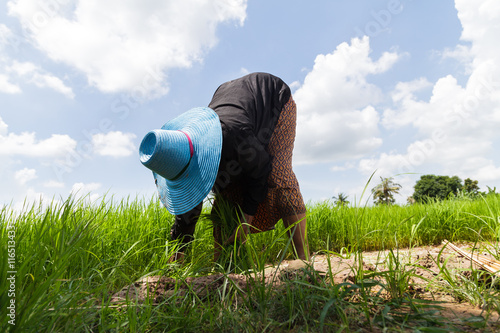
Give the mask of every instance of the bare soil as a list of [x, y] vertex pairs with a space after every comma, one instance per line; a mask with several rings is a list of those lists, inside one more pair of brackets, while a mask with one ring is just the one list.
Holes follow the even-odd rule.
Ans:
[[[463, 322], [464, 318], [475, 317], [485, 317], [492, 332], [500, 331], [500, 319], [497, 311], [487, 311], [463, 301], [458, 300], [451, 295], [434, 286], [444, 283], [439, 277], [440, 267], [444, 265], [449, 271], [460, 271], [465, 276], [470, 275], [471, 268], [478, 269], [468, 259], [464, 258], [450, 248], [441, 246], [426, 246], [409, 249], [401, 249], [392, 251], [397, 256], [389, 259], [390, 251], [366, 252], [362, 253], [362, 262], [354, 255], [347, 258], [336, 255], [314, 254], [309, 262], [299, 260], [283, 261], [279, 265], [267, 267], [263, 273], [265, 283], [278, 286], [286, 281], [294, 279], [306, 269], [313, 269], [321, 276], [328, 280], [333, 276], [333, 283], [356, 282], [357, 270], [361, 267], [366, 273], [387, 271], [392, 260], [392, 269], [410, 270], [414, 273], [409, 280], [415, 297], [439, 302], [440, 314], [452, 322]], [[153, 303], [160, 303], [168, 299], [172, 296], [194, 291], [202, 300], [214, 292], [227, 286], [228, 279], [232, 280], [232, 285], [244, 291], [250, 284], [248, 275], [240, 274], [214, 274], [206, 276], [186, 278], [182, 284], [176, 283], [176, 279], [160, 276], [149, 276], [123, 288], [113, 296], [112, 302], [116, 304], [122, 303], [127, 300], [136, 300], [141, 303], [149, 296]], [[470, 252], [471, 248], [469, 244], [454, 244], [462, 249]], [[485, 329], [477, 330], [471, 329], [470, 332], [483, 332]], [[380, 275], [375, 274], [376, 279], [380, 279]], [[487, 255], [484, 251], [480, 254]]]

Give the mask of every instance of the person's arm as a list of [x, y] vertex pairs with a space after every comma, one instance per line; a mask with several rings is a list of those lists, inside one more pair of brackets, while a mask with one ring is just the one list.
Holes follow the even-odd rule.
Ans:
[[202, 202], [189, 211], [183, 214], [175, 216], [170, 235], [171, 240], [179, 240], [179, 246], [176, 252], [173, 256], [172, 260], [178, 260], [183, 258], [184, 252], [189, 243], [194, 240], [194, 233], [196, 225], [202, 210]]

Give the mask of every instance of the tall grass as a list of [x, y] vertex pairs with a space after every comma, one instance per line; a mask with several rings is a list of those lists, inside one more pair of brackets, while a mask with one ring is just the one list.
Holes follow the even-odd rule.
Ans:
[[[123, 287], [147, 275], [162, 275], [177, 278], [180, 284], [188, 276], [205, 275], [215, 271], [225, 274], [232, 270], [231, 265], [213, 265], [213, 240], [210, 221], [202, 219], [197, 227], [191, 251], [183, 266], [168, 261], [177, 244], [167, 241], [173, 218], [155, 199], [127, 199], [117, 202], [107, 198], [91, 204], [87, 200], [70, 198], [63, 202], [53, 202], [46, 207], [34, 205], [15, 215], [8, 206], [0, 209], [0, 243], [2, 258], [0, 265], [0, 331], [38, 332], [43, 331], [182, 331], [265, 331], [286, 330], [298, 327], [305, 331], [331, 327], [347, 329], [362, 316], [371, 326], [375, 317], [387, 324], [393, 310], [404, 305], [410, 308], [415, 305], [408, 300], [396, 304], [372, 298], [366, 288], [372, 288], [369, 283], [332, 286], [309, 271], [304, 278], [285, 285], [280, 293], [261, 283], [257, 273], [268, 263], [292, 257], [293, 252], [286, 231], [280, 222], [274, 231], [252, 235], [247, 245], [251, 261], [244, 269], [253, 268], [254, 287], [244, 294], [229, 282], [225, 291], [207, 300], [200, 300], [196, 293], [176, 294], [158, 306], [147, 303], [134, 308], [116, 309], [109, 303], [111, 295]], [[311, 251], [355, 252], [365, 250], [377, 250], [419, 245], [438, 244], [444, 239], [455, 241], [499, 240], [500, 199], [498, 195], [489, 195], [481, 200], [458, 200], [409, 206], [337, 207], [328, 202], [308, 205], [308, 238]], [[8, 225], [15, 227], [16, 314], [15, 327], [6, 321], [8, 311], [5, 305], [10, 303], [7, 260]], [[404, 287], [394, 280], [393, 291], [406, 300]], [[234, 248], [226, 260], [239, 261]]]
[[345, 206], [336, 206], [329, 202], [318, 203], [309, 208], [308, 219], [308, 231], [310, 246], [315, 251], [327, 248], [337, 251], [359, 248], [366, 251], [370, 251], [398, 247], [404, 247], [426, 245], [438, 245], [445, 239], [456, 241], [499, 240], [500, 236], [500, 216], [500, 195], [489, 195], [483, 198], [475, 200], [462, 200], [434, 201], [427, 204], [417, 204], [406, 206], [379, 206], [354, 208]]
[[[2, 320], [0, 330], [4, 331], [8, 328], [37, 331], [37, 327], [48, 327], [57, 326], [59, 322], [78, 314], [68, 309], [99, 304], [106, 301], [108, 291], [119, 288], [143, 275], [154, 273], [162, 269], [166, 261], [165, 240], [169, 230], [167, 221], [172, 218], [155, 202], [133, 201], [125, 200], [116, 205], [104, 199], [99, 204], [87, 205], [85, 200], [75, 201], [70, 197], [66, 202], [50, 204], [46, 209], [41, 206], [32, 206], [17, 216], [3, 208], [0, 218], [2, 253], [7, 253], [7, 225], [15, 225], [16, 297], [16, 326], [10, 326]], [[2, 259], [0, 302], [7, 305], [10, 300], [5, 282], [7, 275], [6, 259]], [[6, 318], [5, 307], [0, 310], [1, 318]]]

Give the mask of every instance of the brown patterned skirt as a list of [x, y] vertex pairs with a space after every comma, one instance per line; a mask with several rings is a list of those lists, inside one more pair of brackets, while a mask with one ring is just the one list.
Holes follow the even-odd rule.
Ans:
[[[252, 233], [255, 233], [274, 229], [275, 224], [282, 218], [305, 213], [306, 209], [300, 190], [298, 182], [292, 168], [292, 155], [296, 131], [296, 104], [291, 96], [289, 100], [283, 107], [276, 126], [270, 140], [268, 151], [272, 158], [272, 168], [268, 178], [268, 192], [264, 201], [260, 203], [252, 222]], [[216, 198], [213, 206], [215, 210], [218, 205], [218, 200], [225, 200], [233, 204], [239, 205], [242, 201], [242, 189], [238, 186], [229, 186], [220, 194], [222, 198]], [[216, 242], [221, 242], [221, 228], [214, 225], [214, 237]]]

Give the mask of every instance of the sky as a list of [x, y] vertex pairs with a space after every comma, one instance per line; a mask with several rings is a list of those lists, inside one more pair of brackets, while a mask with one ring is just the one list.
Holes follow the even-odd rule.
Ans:
[[416, 181], [426, 174], [456, 176], [478, 180], [481, 191], [500, 186], [500, 43], [500, 2], [496, 0], [317, 0], [313, 1], [283, 0], [104, 0], [2, 0], [0, 4], [0, 203], [16, 209], [26, 203], [66, 200], [70, 194], [91, 199], [155, 198], [156, 190], [151, 172], [139, 162], [138, 147], [145, 134], [191, 108], [208, 105], [215, 90], [222, 83], [252, 72], [269, 72], [281, 78], [290, 85], [297, 107], [297, 129], [293, 164], [305, 201], [311, 203], [323, 201], [342, 193], [354, 204], [370, 201], [370, 190], [383, 178], [391, 177], [403, 187], [395, 199], [403, 205], [413, 192]]

